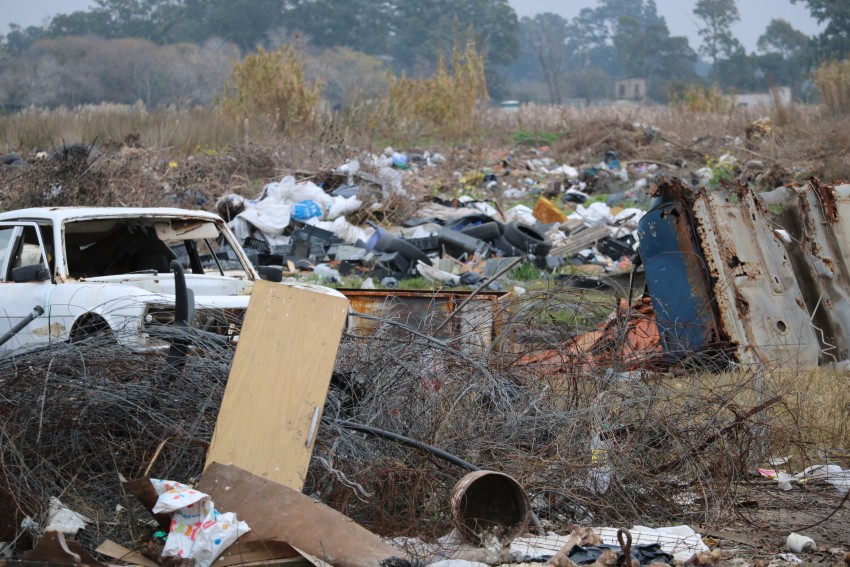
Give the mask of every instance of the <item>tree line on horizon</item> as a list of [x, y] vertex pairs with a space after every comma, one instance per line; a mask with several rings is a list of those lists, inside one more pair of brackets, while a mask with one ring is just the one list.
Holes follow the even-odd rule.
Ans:
[[488, 91], [493, 99], [513, 98], [559, 104], [571, 99], [592, 100], [611, 97], [613, 81], [620, 78], [646, 78], [651, 99], [663, 102], [688, 85], [700, 82], [739, 92], [763, 91], [772, 86], [789, 86], [798, 98], [808, 97], [809, 74], [824, 61], [844, 59], [850, 52], [850, 7], [830, 0], [800, 0], [826, 29], [812, 38], [781, 19], [773, 19], [758, 40], [756, 52], [748, 53], [730, 30], [740, 17], [735, 0], [698, 0], [694, 10], [701, 44], [693, 47], [686, 36], [673, 35], [653, 0], [600, 0], [570, 20], [549, 12], [519, 19], [507, 0], [345, 0], [96, 0], [92, 9], [57, 15], [42, 26], [11, 26], [0, 39], [0, 107], [8, 111], [30, 106], [73, 106], [103, 102], [133, 104], [140, 101], [149, 108], [210, 104], [230, 75], [232, 65], [259, 47], [270, 49], [295, 43], [303, 49], [310, 78], [324, 80], [324, 96], [335, 106], [386, 87], [388, 75], [418, 77], [433, 74], [441, 57], [462, 39], [472, 37], [485, 58]]

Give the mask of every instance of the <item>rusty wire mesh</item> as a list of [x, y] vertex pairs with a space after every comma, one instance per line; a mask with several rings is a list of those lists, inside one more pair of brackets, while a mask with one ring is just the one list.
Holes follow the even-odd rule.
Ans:
[[[787, 444], [792, 435], [793, 415], [778, 405], [751, 413], [775, 394], [761, 370], [709, 374], [684, 365], [679, 373], [660, 373], [638, 360], [617, 364], [618, 342], [626, 339], [615, 316], [618, 300], [609, 294], [556, 285], [503, 303], [498, 318], [502, 337], [482, 348], [459, 333], [439, 339], [429, 334], [445, 317], [444, 312], [411, 328], [404, 319], [384, 320], [371, 335], [344, 334], [311, 465], [304, 490], [382, 535], [440, 536], [451, 529], [448, 501], [451, 488], [466, 471], [429, 453], [345, 428], [345, 420], [400, 434], [447, 451], [479, 467], [509, 473], [527, 489], [535, 512], [550, 530], [573, 523], [592, 525], [716, 521], [732, 513], [740, 481], [773, 449], [777, 439]], [[118, 473], [129, 479], [150, 476], [189, 482], [200, 476], [232, 359], [231, 348], [197, 341], [177, 382], [162, 382], [165, 351], [138, 352], [97, 337], [74, 343], [59, 343], [0, 359], [0, 523], [0, 541], [16, 541], [16, 550], [26, 549], [29, 541], [20, 521], [28, 517], [41, 524], [50, 496], [94, 520], [78, 537], [91, 550], [107, 537], [130, 547], [150, 527], [149, 517], [120, 488]], [[565, 347], [581, 334], [606, 322], [613, 331], [596, 342], [592, 355]], [[540, 355], [554, 349], [557, 359]]]

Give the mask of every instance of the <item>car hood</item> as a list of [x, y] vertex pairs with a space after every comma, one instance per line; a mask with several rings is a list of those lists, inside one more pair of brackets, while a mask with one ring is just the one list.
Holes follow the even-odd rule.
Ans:
[[[193, 291], [197, 300], [203, 297], [240, 296], [249, 295], [253, 287], [253, 281], [246, 278], [205, 274], [204, 275], [186, 274], [185, 276], [187, 287]], [[126, 274], [85, 278], [78, 282], [131, 286], [158, 295], [173, 295], [175, 291], [175, 284], [174, 275], [170, 273], [164, 274]]]

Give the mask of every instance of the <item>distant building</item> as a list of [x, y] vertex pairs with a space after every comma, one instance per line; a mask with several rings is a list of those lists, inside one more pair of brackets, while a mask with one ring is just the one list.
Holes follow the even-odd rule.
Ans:
[[782, 105], [787, 105], [792, 103], [792, 93], [790, 87], [776, 87], [769, 92], [741, 94], [735, 94], [734, 99], [737, 105], [741, 107], [759, 107], [772, 108], [777, 101]]
[[615, 82], [615, 98], [618, 100], [632, 100], [641, 101], [647, 99], [647, 86], [646, 79], [642, 78], [631, 78], [629, 79], [622, 79]]

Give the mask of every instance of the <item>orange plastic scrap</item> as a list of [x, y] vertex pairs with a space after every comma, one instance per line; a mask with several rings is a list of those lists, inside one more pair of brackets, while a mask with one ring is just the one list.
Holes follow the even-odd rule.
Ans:
[[625, 361], [639, 363], [649, 354], [661, 352], [662, 348], [660, 334], [655, 319], [654, 311], [649, 297], [641, 297], [633, 306], [626, 324], [628, 328], [625, 335], [620, 352], [621, 359]]
[[632, 370], [642, 367], [648, 357], [662, 351], [659, 332], [655, 320], [654, 311], [649, 297], [642, 297], [635, 301], [629, 310], [627, 303], [623, 298], [615, 311], [600, 324], [597, 330], [589, 331], [570, 339], [560, 349], [552, 349], [526, 356], [519, 360], [521, 364], [540, 366], [543, 373], [548, 375], [560, 373], [568, 369], [574, 370], [578, 366], [596, 366], [613, 364], [625, 370]]
[[523, 356], [518, 362], [522, 365], [546, 365], [553, 373], [568, 365], [572, 366], [583, 362], [581, 358], [586, 358], [592, 349], [603, 336], [602, 329], [584, 333], [571, 339], [560, 349], [551, 349]]

